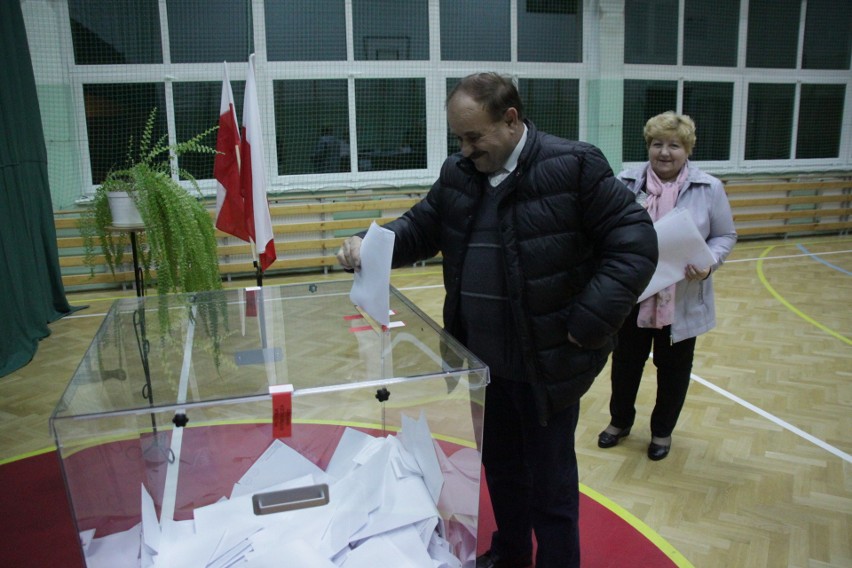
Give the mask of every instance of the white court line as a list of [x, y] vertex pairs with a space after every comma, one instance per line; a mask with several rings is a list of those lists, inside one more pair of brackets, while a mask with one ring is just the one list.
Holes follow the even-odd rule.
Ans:
[[852, 249], [846, 250], [804, 254], [799, 254], [785, 255], [749, 258], [726, 260], [724, 264], [733, 263], [751, 262], [763, 260], [764, 262], [772, 260], [790, 259], [797, 258], [819, 256], [827, 256], [831, 255], [852, 253]]
[[443, 284], [439, 284], [435, 285], [413, 286], [401, 287], [397, 289], [401, 291], [408, 290], [421, 290], [428, 289], [443, 288]]
[[98, 317], [102, 317], [106, 315], [106, 312], [102, 312], [100, 313], [95, 313], [75, 315], [70, 315], [66, 316], [55, 321], [60, 321], [64, 319], [66, 320], [71, 319], [85, 318]]
[[808, 433], [744, 400], [714, 384], [694, 374], [690, 374], [692, 379], [729, 399], [789, 431], [799, 436], [821, 448], [839, 457], [848, 463], [852, 463], [852, 455], [848, 454], [837, 448], [815, 437]]

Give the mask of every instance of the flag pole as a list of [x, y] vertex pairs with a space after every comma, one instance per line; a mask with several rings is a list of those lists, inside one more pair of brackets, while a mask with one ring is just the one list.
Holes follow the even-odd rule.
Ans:
[[252, 246], [252, 252], [257, 286], [262, 287], [264, 270], [276, 259], [274, 233], [269, 211], [262, 132], [255, 74], [255, 53], [249, 56], [244, 100], [241, 172], [242, 192], [246, 205], [246, 214]]
[[[251, 247], [251, 252], [253, 261], [253, 265], [255, 269], [256, 282], [258, 287], [262, 287], [262, 271], [258, 259], [257, 248], [254, 240], [249, 239], [249, 243]], [[241, 157], [238, 147], [236, 155], [238, 169], [241, 169]]]
[[255, 269], [256, 281], [258, 287], [262, 287], [263, 272], [260, 264], [258, 258], [257, 250], [254, 241], [252, 241], [251, 244], [253, 260], [253, 264]]

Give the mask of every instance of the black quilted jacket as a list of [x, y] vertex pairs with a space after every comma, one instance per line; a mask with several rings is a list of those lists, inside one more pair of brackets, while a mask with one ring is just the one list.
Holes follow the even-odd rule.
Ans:
[[[653, 274], [657, 259], [656, 233], [646, 210], [634, 202], [634, 195], [617, 181], [600, 150], [590, 144], [562, 139], [539, 131], [528, 121], [528, 137], [514, 173], [514, 189], [505, 193], [497, 209], [504, 248], [507, 286], [527, 373], [519, 379], [538, 384], [539, 411], [544, 422], [550, 413], [574, 403], [587, 391], [613, 348], [614, 336]], [[446, 298], [443, 314], [445, 329], [464, 343], [465, 339], [459, 325], [460, 277], [472, 223], [486, 180], [467, 159], [456, 153], [445, 161], [440, 176], [424, 199], [399, 218], [385, 226], [396, 234], [392, 266], [397, 267], [442, 254]], [[568, 340], [569, 332], [583, 347], [577, 347]]]

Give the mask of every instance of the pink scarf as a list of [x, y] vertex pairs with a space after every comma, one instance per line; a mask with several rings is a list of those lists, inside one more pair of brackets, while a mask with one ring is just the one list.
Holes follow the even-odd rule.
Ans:
[[[647, 195], [645, 206], [654, 222], [658, 221], [675, 207], [679, 190], [687, 178], [687, 168], [685, 164], [674, 182], [662, 182], [649, 165], [647, 169], [646, 189]], [[653, 328], [660, 329], [674, 322], [675, 292], [676, 285], [672, 285], [654, 295], [644, 300], [640, 304], [637, 325], [641, 328]]]

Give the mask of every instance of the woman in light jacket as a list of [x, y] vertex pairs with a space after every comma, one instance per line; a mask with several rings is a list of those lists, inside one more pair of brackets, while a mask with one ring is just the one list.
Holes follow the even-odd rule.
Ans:
[[656, 221], [676, 207], [688, 211], [715, 258], [713, 266], [686, 266], [684, 279], [638, 304], [619, 331], [617, 346], [612, 356], [611, 377], [610, 424], [598, 436], [598, 447], [611, 448], [630, 433], [636, 414], [635, 403], [644, 367], [653, 346], [653, 361], [657, 369], [657, 396], [651, 419], [651, 441], [647, 453], [651, 460], [663, 460], [669, 453], [673, 432], [684, 403], [689, 384], [697, 336], [715, 327], [715, 312], [712, 276], [730, 253], [737, 239], [730, 207], [721, 181], [697, 168], [688, 161], [696, 140], [694, 123], [690, 117], [669, 111], [649, 119], [644, 128], [644, 136], [648, 150], [648, 162], [639, 168], [622, 172], [618, 178], [634, 192]]

